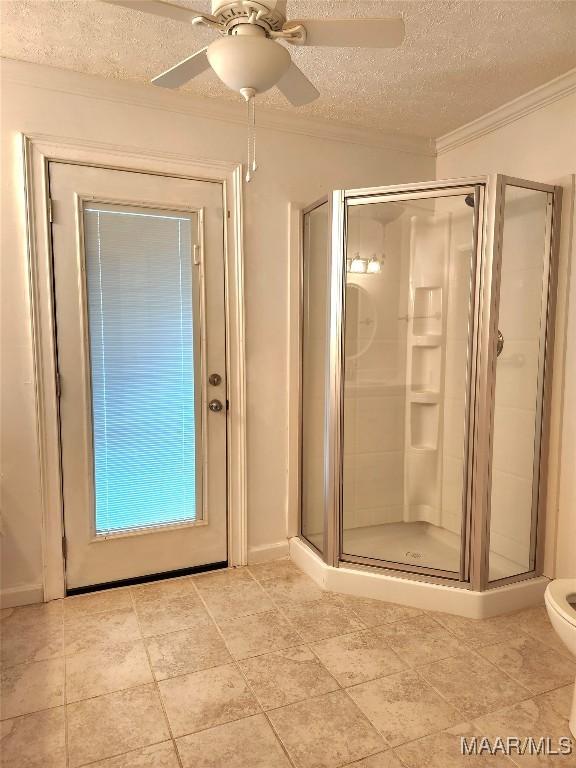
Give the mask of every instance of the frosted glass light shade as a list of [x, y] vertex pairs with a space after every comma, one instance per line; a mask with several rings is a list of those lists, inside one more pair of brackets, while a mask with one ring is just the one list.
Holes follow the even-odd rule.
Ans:
[[352, 261], [350, 268], [350, 273], [366, 273], [367, 269], [367, 263], [366, 259], [356, 257]]
[[216, 75], [230, 88], [238, 92], [245, 87], [253, 89], [258, 93], [262, 93], [275, 85], [290, 66], [291, 61], [290, 54], [282, 45], [264, 37], [237, 35], [228, 35], [215, 41], [208, 46], [207, 53], [208, 60]]

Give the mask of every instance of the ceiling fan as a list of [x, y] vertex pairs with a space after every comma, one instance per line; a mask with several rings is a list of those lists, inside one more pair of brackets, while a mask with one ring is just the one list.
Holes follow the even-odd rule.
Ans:
[[[404, 23], [401, 17], [362, 19], [336, 19], [332, 18], [292, 20], [286, 20], [286, 0], [212, 0], [212, 14], [208, 14], [177, 4], [160, 0], [103, 0], [108, 3], [194, 25], [205, 25], [221, 33], [221, 37], [153, 79], [152, 84], [167, 88], [177, 88], [211, 67], [218, 77], [231, 89], [240, 93], [248, 103], [249, 118], [252, 134], [254, 129], [254, 97], [276, 85], [290, 103], [295, 106], [303, 106], [319, 97], [318, 90], [291, 59], [289, 51], [277, 41], [309, 46], [386, 48], [400, 46], [404, 37]], [[249, 159], [248, 181], [252, 170], [256, 169], [255, 158]], [[254, 144], [253, 134], [248, 146]]]

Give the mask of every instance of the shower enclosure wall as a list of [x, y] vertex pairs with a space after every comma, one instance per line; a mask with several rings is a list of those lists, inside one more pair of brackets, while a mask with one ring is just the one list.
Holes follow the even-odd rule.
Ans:
[[498, 175], [485, 177], [370, 189], [340, 190], [304, 210], [302, 224], [301, 537], [330, 567], [345, 563], [382, 568], [400, 575], [480, 590], [541, 574], [546, 490], [546, 465], [557, 245], [561, 189]]

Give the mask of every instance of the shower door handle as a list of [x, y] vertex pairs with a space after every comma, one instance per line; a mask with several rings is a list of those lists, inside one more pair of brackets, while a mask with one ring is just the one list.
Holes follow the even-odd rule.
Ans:
[[497, 344], [497, 357], [499, 357], [503, 350], [504, 346], [504, 337], [500, 329], [498, 329]]

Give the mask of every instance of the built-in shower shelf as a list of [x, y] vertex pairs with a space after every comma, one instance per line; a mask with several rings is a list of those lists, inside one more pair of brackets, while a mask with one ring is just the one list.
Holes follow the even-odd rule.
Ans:
[[412, 390], [409, 392], [410, 400], [415, 403], [430, 404], [435, 404], [439, 402], [440, 396], [439, 392], [424, 390]]
[[410, 452], [419, 454], [434, 453], [438, 450], [437, 446], [427, 445], [410, 445], [409, 448]]
[[443, 339], [443, 335], [439, 334], [425, 334], [427, 335], [412, 336], [412, 342], [413, 346], [434, 347], [442, 345]]

